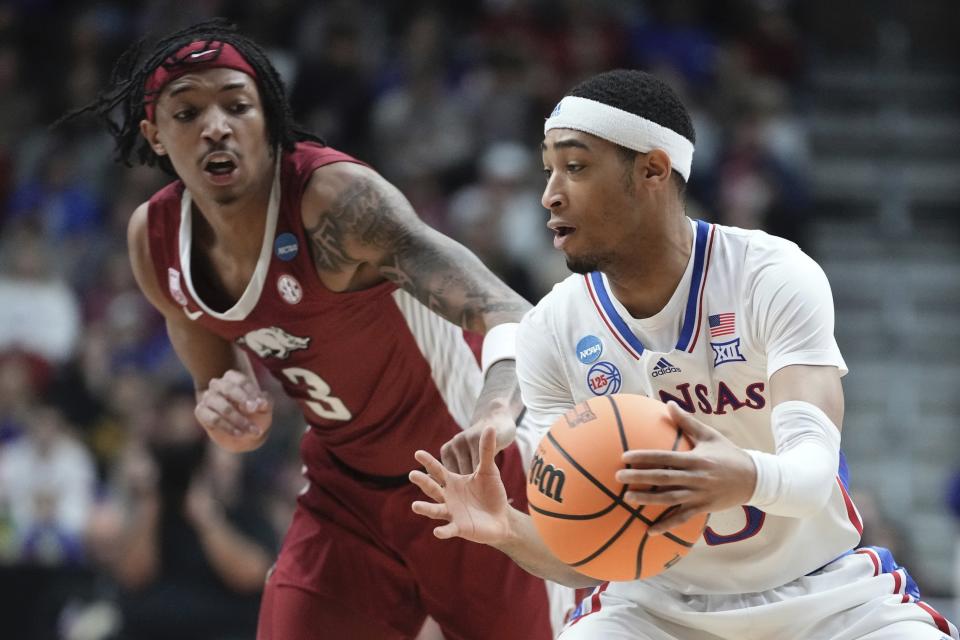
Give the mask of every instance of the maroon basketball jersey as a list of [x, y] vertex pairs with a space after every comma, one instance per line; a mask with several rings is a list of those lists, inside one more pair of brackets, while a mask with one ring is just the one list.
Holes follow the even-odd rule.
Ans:
[[412, 453], [420, 447], [436, 453], [441, 445], [467, 425], [482, 382], [478, 365], [459, 328], [429, 311], [408, 294], [387, 281], [363, 291], [336, 294], [323, 286], [316, 272], [302, 224], [301, 199], [309, 178], [318, 167], [337, 162], [359, 162], [336, 150], [311, 143], [299, 143], [293, 152], [282, 154], [268, 206], [266, 228], [257, 267], [244, 293], [232, 308], [218, 313], [198, 297], [191, 275], [192, 206], [189, 192], [179, 180], [156, 193], [149, 202], [148, 229], [152, 258], [161, 287], [191, 320], [241, 347], [270, 371], [300, 406], [309, 425], [300, 448], [309, 473], [311, 463], [323, 459], [323, 447], [352, 468], [371, 475], [400, 476], [416, 466]]

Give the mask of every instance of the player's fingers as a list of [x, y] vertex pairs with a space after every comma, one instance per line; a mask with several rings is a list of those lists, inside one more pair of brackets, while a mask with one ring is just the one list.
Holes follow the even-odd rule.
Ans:
[[441, 449], [441, 463], [449, 470], [461, 474], [470, 473], [464, 469], [465, 463], [463, 462], [464, 456], [463, 450], [465, 441], [463, 433], [457, 435], [454, 439], [444, 444]]
[[198, 406], [205, 406], [225, 420], [235, 429], [240, 431], [260, 434], [260, 429], [244, 415], [230, 399], [217, 393], [213, 393], [208, 390], [204, 395]]
[[681, 409], [677, 403], [672, 401], [668, 403], [668, 411], [677, 426], [695, 443], [705, 439], [709, 439], [718, 433], [712, 428]]
[[439, 539], [448, 539], [459, 536], [460, 530], [456, 524], [451, 522], [439, 527], [434, 528], [434, 535]]
[[679, 506], [673, 511], [668, 510], [663, 513], [668, 514], [662, 517], [649, 528], [649, 535], [660, 535], [688, 521], [695, 515], [700, 512], [700, 509], [687, 505]]
[[206, 393], [213, 394], [225, 397], [231, 402], [235, 404], [237, 408], [247, 413], [251, 413], [247, 406], [250, 401], [256, 399], [256, 396], [251, 394], [241, 385], [223, 378], [219, 378], [210, 381], [208, 388]]
[[413, 470], [408, 476], [411, 482], [420, 488], [422, 492], [435, 501], [441, 504], [445, 500], [442, 488], [436, 480], [428, 475], [418, 470]]
[[441, 487], [445, 485], [447, 470], [437, 459], [428, 452], [421, 450], [417, 450], [414, 455], [415, 459], [423, 466], [435, 482], [437, 482]]
[[207, 430], [218, 430], [236, 436], [242, 436], [247, 432], [243, 429], [237, 428], [219, 414], [214, 411], [205, 405], [198, 405], [195, 410], [195, 416], [200, 424]]
[[627, 491], [624, 495], [624, 500], [629, 504], [635, 506], [649, 504], [664, 504], [668, 505], [681, 504], [690, 499], [692, 494], [689, 490], [683, 489], [671, 489], [662, 491]]
[[615, 479], [621, 483], [631, 485], [643, 485], [666, 486], [679, 485], [688, 483], [692, 475], [687, 472], [675, 469], [653, 468], [655, 469], [621, 469], [615, 475]]
[[481, 431], [479, 446], [479, 462], [477, 468], [477, 473], [488, 473], [493, 472], [496, 468], [495, 460], [496, 450], [496, 429], [492, 426], [487, 426]]
[[235, 369], [231, 369], [223, 374], [220, 379], [227, 383], [238, 386], [244, 386], [252, 384], [250, 377], [246, 374]]
[[260, 390], [257, 399], [257, 407], [255, 410], [259, 412], [271, 412], [274, 405], [272, 395], [265, 391]]
[[479, 437], [467, 439], [467, 454], [469, 457], [469, 470], [464, 473], [473, 473], [474, 470], [478, 468], [480, 462], [479, 441]]
[[413, 512], [432, 519], [450, 520], [450, 513], [446, 505], [427, 502], [425, 501], [414, 501], [411, 506]]
[[631, 449], [622, 454], [621, 458], [624, 463], [644, 468], [663, 468], [670, 467], [676, 469], [684, 469], [693, 467], [696, 463], [695, 456], [688, 452], [682, 451], [672, 451], [653, 449]]
[[271, 411], [273, 404], [272, 399], [269, 394], [260, 389], [255, 380], [246, 374], [235, 370], [228, 370], [220, 380], [228, 387], [236, 391], [232, 392], [242, 397], [236, 401], [249, 413]]

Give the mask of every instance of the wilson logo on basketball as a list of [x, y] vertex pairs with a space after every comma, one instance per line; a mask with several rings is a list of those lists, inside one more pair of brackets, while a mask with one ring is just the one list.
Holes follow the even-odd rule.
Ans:
[[528, 483], [536, 486], [539, 492], [554, 501], [562, 503], [562, 493], [565, 477], [564, 471], [555, 467], [551, 464], [544, 464], [543, 458], [538, 454], [534, 456], [529, 476]]

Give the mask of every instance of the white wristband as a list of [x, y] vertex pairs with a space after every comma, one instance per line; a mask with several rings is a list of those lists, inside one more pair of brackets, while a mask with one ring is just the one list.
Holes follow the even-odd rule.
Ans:
[[519, 323], [504, 323], [493, 326], [484, 336], [481, 353], [481, 367], [484, 378], [491, 365], [505, 359], [516, 360], [516, 339]]
[[746, 451], [753, 460], [757, 473], [756, 488], [747, 504], [761, 509], [770, 514], [791, 517], [804, 517], [817, 512], [825, 506], [833, 490], [839, 465], [840, 432], [827, 415], [815, 405], [801, 401], [790, 401], [777, 405], [770, 415], [776, 446], [776, 454], [750, 450]]

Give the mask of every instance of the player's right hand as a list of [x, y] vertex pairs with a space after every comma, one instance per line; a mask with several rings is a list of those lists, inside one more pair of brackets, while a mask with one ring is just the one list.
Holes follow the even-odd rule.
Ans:
[[247, 374], [234, 370], [229, 370], [223, 376], [211, 380], [206, 390], [200, 395], [195, 411], [196, 418], [215, 442], [226, 449], [233, 451], [245, 451], [259, 446], [263, 442], [272, 423], [273, 404], [271, 399]]
[[408, 477], [434, 502], [416, 501], [411, 505], [415, 513], [434, 519], [447, 520], [447, 524], [436, 527], [433, 532], [437, 538], [444, 539], [459, 537], [475, 542], [493, 545], [499, 544], [508, 539], [510, 532], [508, 499], [494, 458], [496, 454], [496, 429], [488, 425], [481, 434], [479, 445], [479, 463], [475, 471], [469, 474], [460, 474], [450, 470], [428, 452], [420, 450], [415, 453], [415, 459], [426, 468], [427, 473], [417, 470], [412, 471]]

